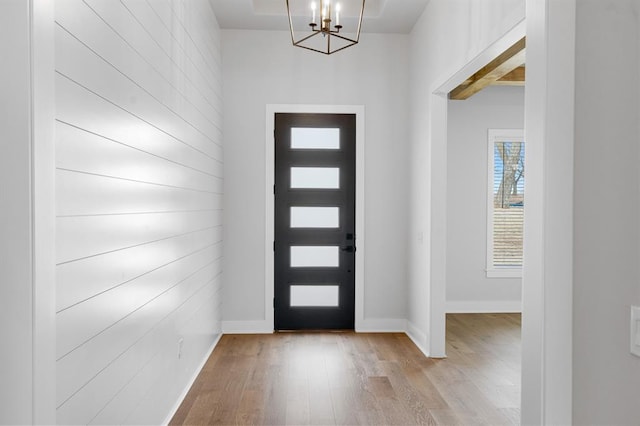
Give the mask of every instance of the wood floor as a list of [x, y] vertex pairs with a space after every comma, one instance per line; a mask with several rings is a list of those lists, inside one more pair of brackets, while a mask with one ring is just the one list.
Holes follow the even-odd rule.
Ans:
[[404, 425], [425, 424], [458, 425], [486, 425], [519, 424], [520, 415], [520, 314], [449, 314], [447, 318], [447, 359], [427, 359], [404, 334], [300, 333], [282, 333], [270, 335], [224, 335], [170, 424], [172, 425], [237, 424], [272, 425]]

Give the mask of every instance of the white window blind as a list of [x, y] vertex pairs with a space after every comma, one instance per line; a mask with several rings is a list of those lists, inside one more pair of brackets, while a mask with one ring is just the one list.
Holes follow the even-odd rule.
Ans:
[[489, 165], [488, 216], [487, 239], [488, 243], [487, 258], [487, 275], [495, 277], [520, 277], [523, 260], [523, 235], [525, 192], [525, 146], [522, 130], [498, 130], [490, 129], [489, 134]]

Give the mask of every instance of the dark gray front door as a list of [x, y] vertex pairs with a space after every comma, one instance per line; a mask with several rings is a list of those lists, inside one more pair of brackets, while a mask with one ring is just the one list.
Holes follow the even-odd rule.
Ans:
[[275, 330], [324, 329], [354, 329], [355, 293], [355, 150], [356, 135], [354, 114], [298, 114], [278, 113], [275, 117], [275, 238], [274, 248], [275, 293]]

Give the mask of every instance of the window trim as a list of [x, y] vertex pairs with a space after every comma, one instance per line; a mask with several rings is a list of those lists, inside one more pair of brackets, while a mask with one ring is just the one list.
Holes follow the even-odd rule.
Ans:
[[[486, 187], [487, 193], [487, 228], [486, 226], [487, 244], [486, 268], [485, 270], [487, 278], [522, 278], [522, 266], [516, 267], [497, 267], [493, 266], [493, 249], [494, 245], [493, 236], [493, 196], [494, 174], [494, 147], [496, 142], [519, 142], [524, 143], [524, 129], [488, 129], [488, 134], [487, 151], [488, 155], [487, 162], [487, 183]], [[526, 144], [525, 146], [525, 156], [526, 154]]]

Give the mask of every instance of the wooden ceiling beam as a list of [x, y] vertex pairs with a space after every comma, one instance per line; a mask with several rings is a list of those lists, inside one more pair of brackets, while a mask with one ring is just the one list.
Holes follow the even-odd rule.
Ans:
[[524, 86], [525, 82], [525, 76], [526, 72], [525, 70], [525, 66], [521, 66], [516, 68], [501, 78], [493, 82], [492, 85], [511, 86]]
[[467, 99], [474, 94], [503, 78], [525, 63], [526, 55], [526, 39], [524, 37], [517, 42], [481, 69], [459, 86], [452, 90], [449, 94], [449, 99], [460, 100]]

